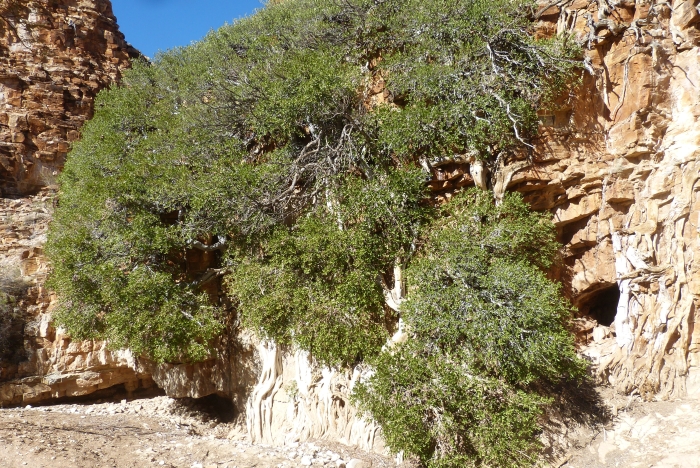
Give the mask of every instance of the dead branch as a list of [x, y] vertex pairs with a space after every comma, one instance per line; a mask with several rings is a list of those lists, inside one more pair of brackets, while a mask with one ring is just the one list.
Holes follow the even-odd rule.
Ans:
[[224, 250], [227, 246], [227, 240], [225, 236], [219, 238], [220, 240], [214, 244], [211, 245], [207, 245], [201, 242], [196, 240], [188, 242], [188, 246], [202, 251], [209, 252]]
[[499, 102], [501, 106], [505, 108], [507, 116], [511, 120], [516, 138], [523, 144], [529, 148], [534, 149], [534, 146], [526, 142], [520, 135], [518, 127], [518, 120], [515, 118], [520, 117], [512, 113], [510, 108], [510, 104], [507, 102], [496, 93], [492, 92], [491, 95], [495, 97]]

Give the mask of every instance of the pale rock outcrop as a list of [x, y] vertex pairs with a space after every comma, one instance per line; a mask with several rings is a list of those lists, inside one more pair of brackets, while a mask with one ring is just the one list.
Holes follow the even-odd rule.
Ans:
[[325, 439], [334, 440], [366, 450], [382, 451], [383, 447], [377, 424], [362, 417], [350, 403], [350, 394], [354, 385], [366, 378], [368, 372], [358, 367], [351, 370], [340, 370], [317, 366], [307, 352], [285, 352], [273, 343], [260, 343], [257, 347], [257, 353], [262, 365], [260, 376], [248, 399], [246, 408], [247, 428], [252, 441], [282, 445], [312, 439]]

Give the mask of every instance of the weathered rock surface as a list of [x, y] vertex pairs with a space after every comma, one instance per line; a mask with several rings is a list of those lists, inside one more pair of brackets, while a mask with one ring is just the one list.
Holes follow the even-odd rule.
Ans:
[[584, 45], [587, 61], [594, 74], [586, 73], [578, 98], [554, 111], [543, 131], [533, 165], [514, 174], [507, 189], [523, 191], [535, 209], [551, 211], [566, 249], [562, 276], [567, 292], [579, 309], [579, 323], [585, 346], [583, 352], [597, 366], [599, 377], [626, 393], [637, 391], [650, 397], [657, 394], [663, 398], [686, 394], [685, 380], [692, 368], [700, 365], [700, 336], [695, 326], [700, 295], [700, 265], [695, 257], [700, 255], [700, 184], [700, 34], [697, 0], [591, 2], [578, 0], [561, 2], [543, 13], [540, 31], [570, 32]]
[[700, 403], [697, 395], [669, 401], [639, 402], [637, 397], [629, 397], [615, 410], [619, 412], [611, 424], [591, 438], [580, 440], [577, 448], [564, 458], [566, 468], [611, 468], [616, 467], [645, 468], [649, 467], [662, 468], [696, 468], [700, 466], [700, 455], [697, 442], [700, 437]]
[[4, 279], [11, 276], [23, 282], [16, 305], [24, 318], [21, 360], [0, 361], [0, 405], [24, 404], [64, 397], [81, 396], [121, 384], [129, 391], [154, 385], [148, 373], [139, 370], [135, 360], [129, 351], [109, 351], [104, 342], [74, 341], [60, 329], [55, 329], [51, 321], [51, 311], [54, 300], [43, 285], [48, 271], [47, 261], [42, 253], [54, 198], [45, 191], [34, 196], [18, 199], [0, 199], [0, 274]]
[[77, 139], [82, 124], [93, 115], [95, 93], [120, 79], [121, 70], [129, 66], [129, 58], [139, 54], [125, 42], [117, 26], [109, 0], [0, 0], [0, 196], [16, 196], [25, 194], [24, 198], [0, 198], [0, 273], [2, 281], [18, 283], [17, 301], [14, 305], [24, 322], [21, 353], [6, 361], [0, 361], [0, 405], [36, 402], [44, 399], [83, 395], [117, 385], [123, 385], [130, 390], [154, 384], [147, 373], [137, 371], [134, 359], [128, 351], [111, 352], [100, 342], [73, 342], [63, 331], [54, 329], [51, 320], [52, 298], [44, 286], [49, 267], [42, 252], [54, 199], [49, 188], [35, 195], [26, 195], [52, 185], [64, 162], [71, 143]]
[[366, 450], [383, 451], [384, 447], [383, 441], [378, 437], [379, 427], [376, 423], [364, 420], [350, 403], [349, 396], [354, 385], [362, 380], [363, 374], [359, 368], [346, 372], [315, 366], [307, 352], [285, 353], [274, 344], [262, 343], [257, 345], [257, 357], [263, 362], [260, 376], [247, 401], [246, 412], [248, 433], [253, 441], [262, 443], [285, 444], [314, 439], [331, 439]]
[[98, 91], [119, 80], [121, 70], [128, 66], [130, 57], [139, 53], [126, 43], [123, 35], [118, 29], [109, 1], [99, 0], [0, 0], [0, 195], [14, 195], [30, 193], [48, 184], [62, 168], [71, 143], [79, 138], [80, 127], [93, 115], [94, 98]]

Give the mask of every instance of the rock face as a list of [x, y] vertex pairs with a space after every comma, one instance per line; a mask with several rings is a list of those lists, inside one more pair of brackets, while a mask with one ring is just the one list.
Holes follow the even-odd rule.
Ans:
[[[638, 392], [647, 397], [683, 395], [693, 370], [700, 366], [700, 331], [695, 327], [700, 299], [700, 244], [700, 36], [700, 7], [697, 0], [658, 2], [651, 0], [565, 0], [541, 3], [536, 31], [541, 38], [564, 32], [572, 35], [584, 50], [586, 71], [575, 97], [563, 100], [558, 108], [541, 112], [541, 134], [531, 155], [491, 169], [491, 185], [497, 196], [505, 190], [520, 190], [534, 209], [551, 212], [564, 248], [563, 263], [554, 274], [562, 281], [567, 295], [579, 309], [575, 324], [582, 353], [590, 358], [601, 381], [609, 383], [624, 393]], [[439, 162], [430, 186], [437, 199], [449, 199], [454, 189], [474, 183], [464, 175], [474, 171], [457, 158]]]
[[42, 252], [54, 199], [50, 189], [31, 196], [27, 194], [52, 185], [63, 164], [71, 143], [77, 139], [82, 124], [93, 115], [95, 93], [120, 79], [121, 70], [129, 66], [129, 57], [139, 54], [126, 43], [117, 26], [109, 0], [0, 0], [0, 197], [0, 224], [0, 284], [3, 288], [4, 313], [15, 314], [17, 323], [7, 329], [8, 340], [22, 351], [11, 356], [0, 356], [0, 405], [27, 403], [53, 398], [84, 395], [100, 389], [122, 384], [129, 390], [154, 384], [148, 374], [137, 370], [131, 353], [108, 351], [104, 343], [74, 342], [60, 330], [55, 330], [51, 323], [52, 298], [44, 287], [48, 266]]
[[263, 343], [257, 345], [257, 356], [263, 362], [260, 376], [247, 401], [246, 410], [246, 423], [251, 441], [269, 444], [285, 444], [312, 439], [327, 439], [334, 440], [366, 450], [383, 451], [384, 445], [379, 433], [379, 427], [374, 422], [364, 420], [350, 403], [349, 396], [354, 385], [364, 378], [362, 368], [344, 371], [315, 367], [307, 352], [290, 353], [278, 348], [275, 344]]
[[[0, 199], [0, 280], [3, 284], [3, 296], [6, 292], [15, 297], [9, 307], [16, 309], [21, 320], [18, 339], [10, 341], [22, 351], [0, 362], [0, 405], [26, 404], [54, 398], [81, 396], [121, 384], [128, 391], [155, 385], [148, 373], [139, 367], [129, 351], [109, 351], [105, 343], [89, 341], [79, 342], [73, 341], [60, 329], [56, 330], [51, 323], [51, 312], [54, 299], [43, 285], [49, 268], [43, 253], [43, 246], [54, 200], [51, 192], [43, 191], [36, 195], [17, 199]], [[6, 284], [12, 280], [16, 286], [9, 291]]]
[[0, 0], [0, 195], [16, 195], [29, 193], [49, 184], [63, 165], [71, 143], [79, 138], [79, 131], [84, 122], [92, 116], [96, 93], [119, 79], [121, 70], [128, 66], [130, 56], [137, 56], [138, 52], [128, 45], [119, 31], [108, 0]]
[[[583, 46], [587, 69], [575, 97], [564, 99], [557, 108], [541, 112], [541, 135], [530, 158], [515, 158], [496, 168], [468, 163], [468, 157], [436, 162], [430, 187], [437, 199], [449, 199], [456, 189], [476, 184], [493, 188], [498, 198], [505, 190], [519, 190], [535, 209], [551, 212], [565, 247], [561, 265], [553, 272], [579, 310], [575, 322], [582, 353], [590, 358], [600, 379], [627, 393], [666, 397], [687, 393], [694, 369], [700, 367], [700, 329], [695, 327], [700, 295], [700, 214], [700, 19], [698, 0], [564, 0], [546, 3], [538, 14], [537, 35], [569, 32]], [[121, 383], [129, 390], [155, 383], [174, 397], [199, 397], [215, 393], [232, 397], [253, 441], [278, 444], [311, 438], [326, 438], [381, 451], [383, 446], [376, 425], [359, 417], [346, 396], [363, 375], [363, 369], [344, 372], [316, 368], [305, 353], [292, 353], [268, 343], [259, 343], [234, 333], [222, 342], [221, 358], [197, 365], [173, 364], [157, 366], [123, 352], [109, 352], [103, 343], [76, 343], [50, 325], [51, 298], [42, 286], [46, 269], [41, 250], [52, 201], [47, 193], [0, 203], [3, 262], [17, 267], [32, 283], [17, 304], [27, 312], [23, 338], [28, 359], [1, 367], [0, 404], [16, 404], [87, 393]], [[91, 113], [95, 91], [117, 80], [130, 52], [116, 28], [107, 0], [27, 2], [25, 22], [2, 30], [0, 59], [17, 65], [0, 78], [0, 183], [4, 194], [19, 194], [50, 183], [44, 175], [60, 169], [70, 141], [77, 138], [79, 126]], [[49, 54], [45, 62], [39, 50]]]
[[507, 189], [522, 191], [535, 209], [551, 211], [566, 251], [561, 275], [568, 293], [579, 309], [578, 327], [585, 353], [597, 367], [600, 378], [626, 393], [638, 391], [643, 395], [667, 397], [686, 392], [685, 382], [691, 368], [700, 365], [700, 332], [695, 326], [700, 301], [700, 235], [700, 74], [700, 18], [697, 1], [562, 1], [541, 13], [540, 33], [571, 32], [584, 47], [588, 68], [578, 98], [543, 117], [545, 123], [534, 164], [513, 174]]

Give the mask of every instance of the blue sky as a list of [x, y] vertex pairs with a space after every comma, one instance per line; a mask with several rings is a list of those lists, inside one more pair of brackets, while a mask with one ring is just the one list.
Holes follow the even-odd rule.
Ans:
[[121, 30], [128, 41], [145, 55], [153, 58], [157, 50], [167, 50], [173, 47], [187, 45], [202, 38], [207, 32], [235, 19], [251, 14], [255, 9], [263, 7], [260, 0], [112, 0], [113, 9]]

